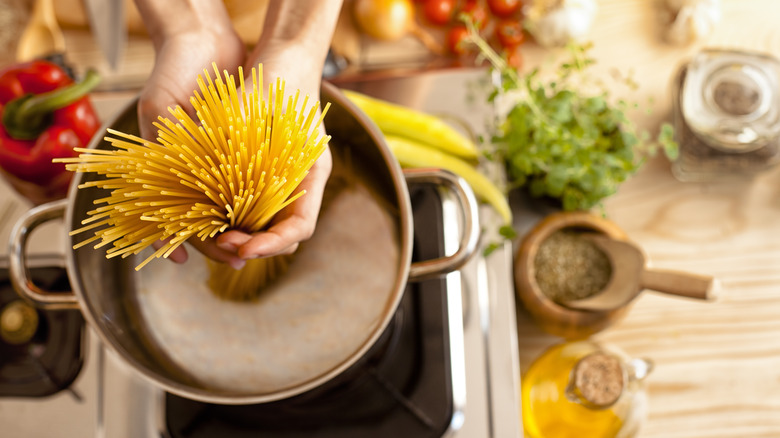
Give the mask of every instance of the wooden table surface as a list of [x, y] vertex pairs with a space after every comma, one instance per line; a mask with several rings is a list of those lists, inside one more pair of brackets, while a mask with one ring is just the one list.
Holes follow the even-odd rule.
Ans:
[[[780, 168], [745, 183], [681, 183], [672, 176], [667, 159], [656, 159], [620, 188], [619, 193], [606, 201], [606, 214], [642, 246], [654, 266], [713, 275], [722, 280], [722, 296], [717, 302], [705, 303], [646, 293], [639, 298], [626, 318], [594, 338], [618, 346], [632, 356], [650, 357], [657, 365], [648, 379], [649, 418], [640, 436], [645, 438], [716, 437], [780, 437]], [[658, 39], [661, 28], [655, 18], [658, 6], [651, 0], [599, 0], [600, 7], [591, 35], [598, 69], [603, 75], [615, 68], [623, 72], [632, 70], [640, 88], [629, 96], [641, 102], [654, 98], [653, 114], [635, 116], [641, 126], [656, 130], [661, 121], [671, 121], [671, 86], [673, 76], [680, 64], [702, 47], [722, 47], [760, 50], [780, 57], [780, 2], [771, 0], [722, 0], [723, 17], [711, 38], [687, 47], [671, 46]], [[540, 332], [523, 309], [518, 309], [519, 348], [522, 371], [546, 348], [561, 339]], [[528, 49], [527, 62], [538, 63], [550, 56], [548, 51]]]
[[[714, 275], [722, 281], [723, 293], [718, 302], [704, 303], [645, 293], [637, 300], [626, 319], [595, 336], [598, 340], [614, 344], [631, 355], [651, 358], [657, 365], [647, 381], [649, 394], [649, 418], [640, 436], [644, 438], [685, 438], [780, 437], [780, 167], [747, 183], [682, 183], [672, 178], [669, 162], [662, 158], [649, 163], [606, 202], [606, 215], [642, 246], [654, 266]], [[639, 125], [655, 131], [661, 122], [671, 120], [671, 83], [678, 66], [704, 46], [760, 50], [780, 57], [780, 0], [722, 0], [723, 17], [710, 38], [686, 47], [668, 45], [659, 38], [664, 26], [658, 20], [658, 0], [599, 0], [599, 10], [591, 34], [596, 74], [608, 76], [611, 71], [631, 72], [640, 89], [627, 95], [640, 103], [653, 99], [652, 114], [634, 114]], [[522, 308], [518, 308], [518, 332], [521, 367], [523, 372], [543, 350], [561, 340], [540, 331]], [[129, 45], [117, 83], [129, 82], [125, 76], [142, 77], [150, 70], [151, 48], [143, 42]], [[555, 56], [551, 51], [528, 45], [524, 54], [528, 65], [545, 63]], [[106, 68], [96, 61], [94, 49], [70, 53], [74, 62]], [[95, 46], [88, 35], [73, 31], [67, 35], [69, 47]]]

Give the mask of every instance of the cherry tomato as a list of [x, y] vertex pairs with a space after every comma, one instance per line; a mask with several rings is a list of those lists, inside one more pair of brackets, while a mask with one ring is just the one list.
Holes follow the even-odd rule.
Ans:
[[430, 22], [437, 25], [445, 25], [452, 19], [455, 9], [455, 0], [426, 0], [422, 7], [424, 17]]
[[468, 36], [468, 29], [463, 25], [455, 25], [447, 32], [447, 47], [450, 53], [457, 55], [461, 55], [467, 53], [469, 50], [468, 46], [465, 40]]
[[506, 60], [508, 65], [518, 70], [522, 67], [523, 59], [521, 51], [520, 46], [513, 46], [515, 47], [507, 48], [505, 52]]
[[522, 25], [518, 19], [501, 19], [496, 24], [495, 33], [500, 45], [505, 48], [513, 48], [521, 45], [524, 41], [524, 35]]
[[487, 0], [487, 3], [490, 10], [495, 16], [502, 17], [507, 17], [512, 15], [516, 13], [520, 8], [522, 4], [522, 0]]
[[488, 14], [487, 10], [482, 3], [476, 0], [467, 0], [465, 4], [461, 10], [462, 13], [468, 15], [470, 19], [476, 24], [479, 29], [483, 29], [487, 26], [488, 20]]

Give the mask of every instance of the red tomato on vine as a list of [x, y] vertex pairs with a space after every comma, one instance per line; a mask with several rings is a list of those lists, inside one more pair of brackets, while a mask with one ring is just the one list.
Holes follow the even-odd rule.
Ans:
[[521, 51], [520, 46], [513, 46], [515, 47], [505, 49], [505, 55], [507, 64], [517, 70], [521, 69], [523, 64], [523, 59]]
[[486, 27], [489, 20], [488, 13], [487, 9], [483, 5], [482, 3], [476, 0], [467, 0], [465, 4], [462, 8], [460, 12], [468, 16], [470, 20], [476, 24], [479, 29], [483, 29]]
[[455, 25], [447, 32], [447, 47], [449, 52], [456, 55], [463, 55], [469, 51], [466, 40], [469, 34], [468, 29], [463, 25]]
[[500, 45], [505, 48], [513, 48], [522, 44], [525, 38], [521, 22], [516, 19], [503, 19], [496, 22], [495, 33]]
[[423, 3], [422, 8], [423, 16], [430, 22], [437, 25], [445, 25], [453, 18], [456, 7], [455, 0], [427, 0]]
[[506, 17], [510, 16], [514, 14], [521, 8], [522, 4], [522, 0], [487, 0], [487, 5], [493, 15], [500, 17]]

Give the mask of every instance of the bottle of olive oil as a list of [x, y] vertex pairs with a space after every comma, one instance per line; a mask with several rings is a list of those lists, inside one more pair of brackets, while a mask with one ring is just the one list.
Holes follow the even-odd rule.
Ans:
[[589, 341], [564, 342], [550, 348], [533, 362], [522, 379], [522, 407], [524, 428], [527, 436], [538, 438], [626, 438], [636, 436], [646, 415], [647, 400], [642, 381], [652, 369], [652, 362], [645, 359], [630, 359], [619, 349]]

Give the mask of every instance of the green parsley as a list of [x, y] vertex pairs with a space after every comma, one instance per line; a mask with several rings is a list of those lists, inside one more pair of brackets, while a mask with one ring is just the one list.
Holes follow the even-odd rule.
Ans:
[[653, 156], [660, 147], [670, 159], [675, 159], [678, 147], [673, 138], [672, 126], [664, 123], [656, 140], [651, 141], [647, 132], [639, 130], [625, 114], [630, 105], [621, 99], [613, 103], [606, 89], [591, 93], [575, 83], [595, 61], [587, 55], [588, 45], [573, 45], [569, 47], [571, 59], [559, 65], [556, 77], [546, 82], [540, 78], [538, 68], [522, 76], [485, 42], [471, 23], [466, 23], [470, 30], [470, 39], [501, 76], [500, 85], [495, 85], [489, 98], [492, 102], [500, 95], [511, 93], [518, 96], [505, 118], [496, 126], [492, 135], [493, 150], [486, 156], [490, 159], [502, 161], [507, 171], [507, 177], [511, 186], [526, 188], [532, 196], [558, 199], [565, 210], [588, 210], [601, 204], [603, 199], [617, 192], [619, 185], [640, 168], [646, 156]]

